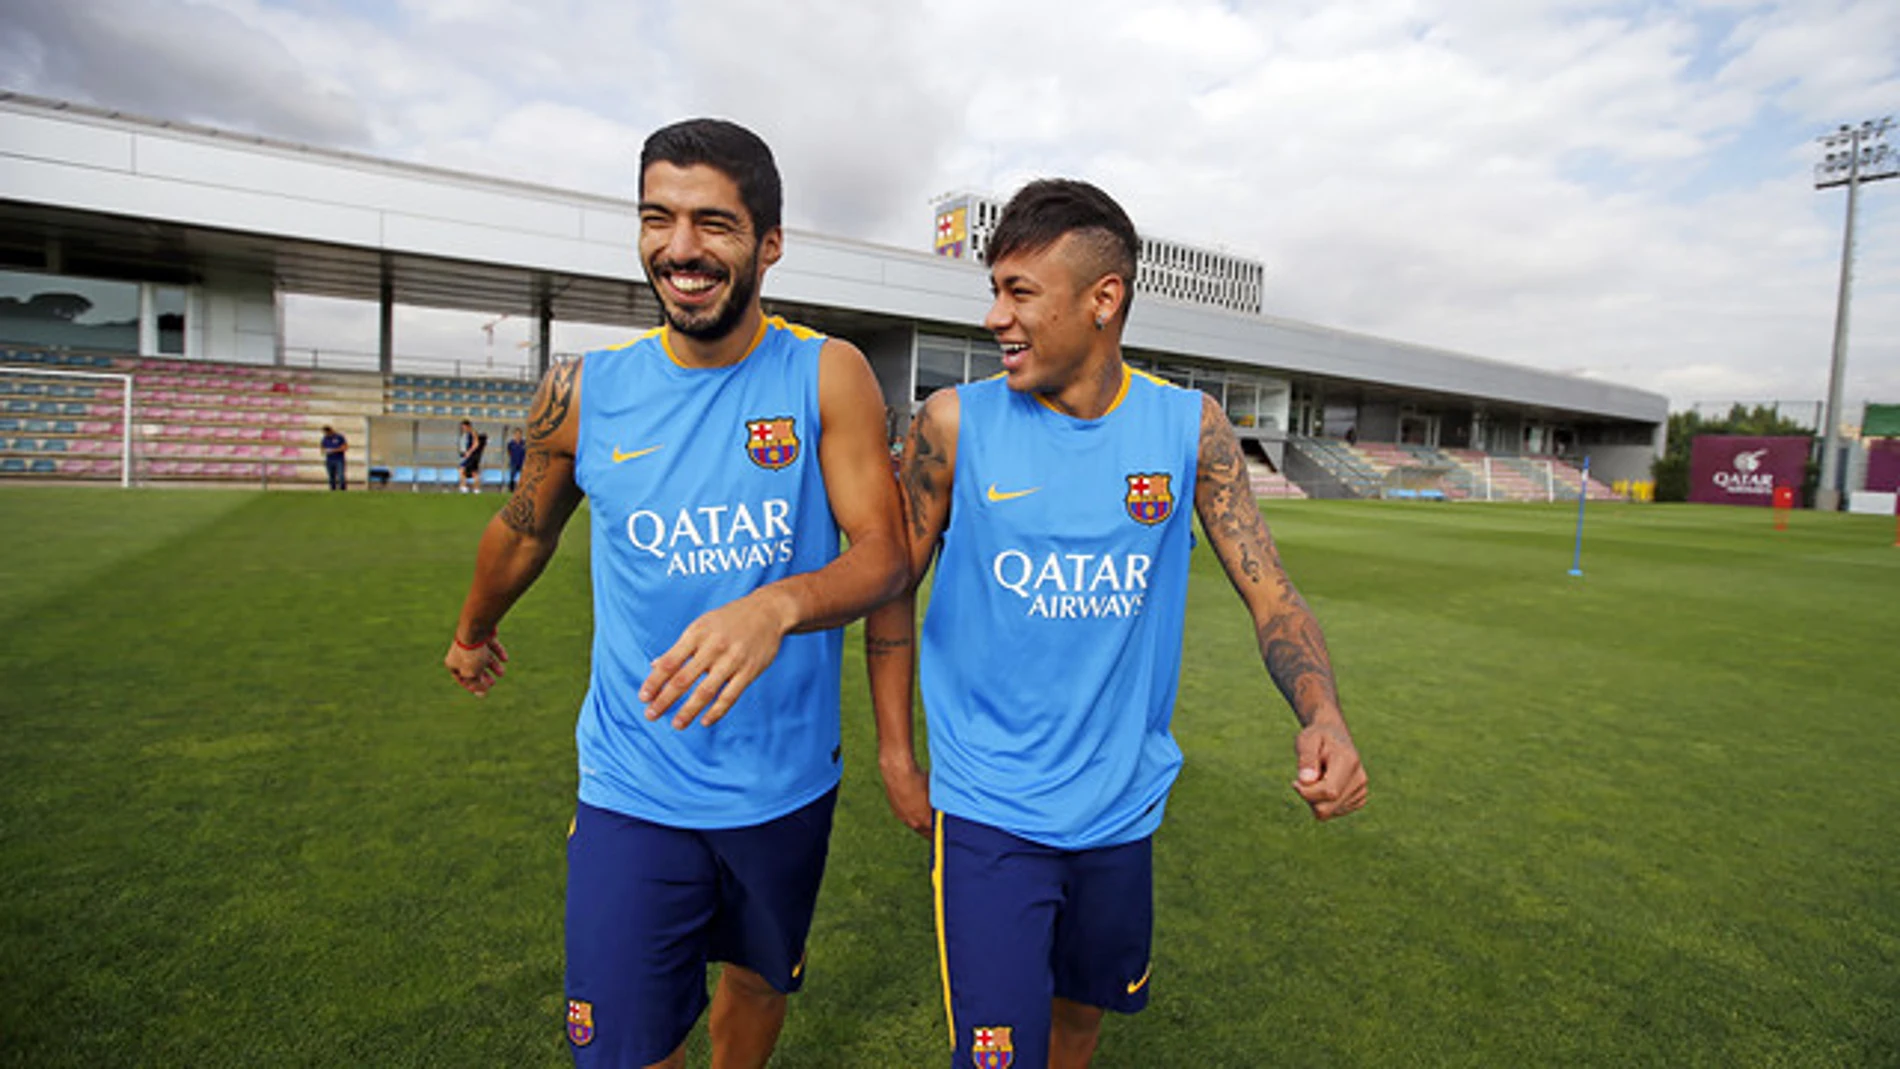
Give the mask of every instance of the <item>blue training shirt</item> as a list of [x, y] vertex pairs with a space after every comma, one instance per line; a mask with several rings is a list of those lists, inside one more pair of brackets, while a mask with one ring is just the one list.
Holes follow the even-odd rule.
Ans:
[[1032, 395], [1011, 391], [1001, 377], [958, 387], [960, 415], [952, 500], [922, 634], [920, 678], [927, 717], [933, 804], [945, 812], [1065, 850], [1136, 841], [1157, 829], [1182, 757], [1169, 729], [1179, 675], [1202, 395], [1139, 372], [1127, 372], [1122, 396], [1102, 418], [1084, 421], [1057, 412]]
[[822, 479], [820, 460], [819, 356], [825, 337], [771, 316], [745, 358], [729, 368], [685, 368], [669, 355], [664, 329], [650, 332], [627, 346], [586, 353], [581, 374], [576, 480], [591, 502], [594, 627], [591, 680], [576, 728], [582, 801], [594, 806], [681, 828], [728, 828], [762, 823], [799, 808], [839, 783], [841, 628], [787, 636], [772, 663], [717, 725], [676, 730], [668, 717], [648, 722], [637, 694], [654, 658], [667, 650], [696, 617], [783, 577], [819, 569], [839, 555], [839, 534]]

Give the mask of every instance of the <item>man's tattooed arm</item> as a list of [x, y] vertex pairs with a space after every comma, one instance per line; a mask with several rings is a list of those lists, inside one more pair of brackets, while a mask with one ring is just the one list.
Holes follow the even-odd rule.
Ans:
[[[540, 524], [551, 517], [549, 509], [557, 503], [544, 500], [550, 490], [568, 491], [573, 481], [573, 442], [577, 429], [568, 424], [577, 417], [574, 411], [575, 390], [582, 361], [574, 360], [557, 365], [546, 374], [533, 402], [526, 434], [527, 451], [522, 480], [498, 518], [506, 527], [522, 535], [532, 536], [542, 533]], [[559, 518], [565, 523], [566, 513]]]
[[1339, 704], [1332, 666], [1319, 625], [1283, 567], [1273, 538], [1259, 510], [1238, 440], [1220, 404], [1204, 394], [1195, 488], [1196, 508], [1209, 539], [1230, 580], [1254, 616], [1260, 653], [1270, 676], [1303, 725], [1310, 725], [1318, 715], [1337, 715]]

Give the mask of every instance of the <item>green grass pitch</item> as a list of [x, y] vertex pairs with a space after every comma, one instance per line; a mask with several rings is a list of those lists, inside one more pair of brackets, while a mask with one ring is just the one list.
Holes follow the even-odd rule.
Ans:
[[[1289, 567], [1326, 627], [1373, 788], [1368, 810], [1336, 825], [1315, 825], [1290, 790], [1293, 721], [1261, 671], [1244, 614], [1204, 546], [1197, 554], [1177, 730], [1188, 760], [1158, 842], [1154, 1002], [1144, 1015], [1108, 1021], [1098, 1066], [1864, 1066], [1900, 1064], [1900, 569], [1891, 518], [1799, 514], [1778, 534], [1767, 511], [1685, 506], [1591, 506], [1580, 579], [1569, 576], [1575, 507], [1299, 502], [1267, 508]], [[156, 491], [0, 486], [0, 977], [0, 1066], [557, 1066], [566, 1064], [560, 948], [564, 834], [573, 803], [572, 719], [584, 685], [590, 624], [584, 523], [578, 517], [556, 562], [504, 626], [514, 670], [486, 701], [461, 693], [438, 666], [494, 496]], [[775, 1066], [941, 1066], [947, 1058], [923, 842], [887, 816], [855, 634], [846, 663], [846, 777], [804, 993], [796, 998]]]

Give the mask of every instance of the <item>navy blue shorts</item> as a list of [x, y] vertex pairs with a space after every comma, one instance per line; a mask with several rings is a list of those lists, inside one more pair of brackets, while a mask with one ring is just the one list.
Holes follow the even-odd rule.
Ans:
[[986, 825], [938, 813], [933, 880], [937, 894], [938, 935], [949, 1027], [955, 1045], [951, 1065], [960, 1068], [1010, 1065], [1015, 1069], [1038, 1069], [1047, 1063], [1053, 997], [1123, 1013], [1137, 1012], [1146, 1006], [1152, 936], [1152, 838], [1098, 849], [1063, 850], [1039, 844]]
[[733, 829], [695, 830], [666, 826], [579, 803], [568, 843], [569, 870], [566, 915], [567, 1035], [577, 1066], [643, 1066], [662, 1060], [679, 1046], [707, 1006], [707, 962], [730, 962], [758, 973], [777, 990], [791, 994], [802, 984], [805, 946], [824, 869], [837, 788], [799, 809], [761, 825]]

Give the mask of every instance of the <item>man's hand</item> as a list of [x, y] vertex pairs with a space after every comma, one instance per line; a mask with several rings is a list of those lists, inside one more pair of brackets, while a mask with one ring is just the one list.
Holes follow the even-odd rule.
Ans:
[[1296, 740], [1299, 773], [1293, 787], [1309, 805], [1316, 819], [1323, 821], [1348, 814], [1364, 805], [1367, 794], [1367, 779], [1357, 750], [1342, 724], [1315, 724], [1302, 730]]
[[508, 656], [497, 635], [491, 635], [485, 642], [471, 647], [463, 645], [458, 638], [454, 639], [444, 659], [444, 664], [459, 685], [477, 697], [483, 696], [505, 673], [505, 666]]
[[673, 646], [651, 663], [651, 672], [637, 693], [649, 720], [656, 720], [684, 694], [687, 699], [671, 722], [675, 729], [685, 729], [697, 718], [709, 727], [725, 716], [741, 694], [773, 661], [784, 637], [792, 629], [793, 607], [784, 595], [768, 587], [698, 617], [683, 632]]
[[929, 798], [929, 779], [909, 754], [888, 759], [880, 757], [880, 769], [891, 810], [898, 819], [912, 830], [927, 838], [932, 835], [933, 813]]

